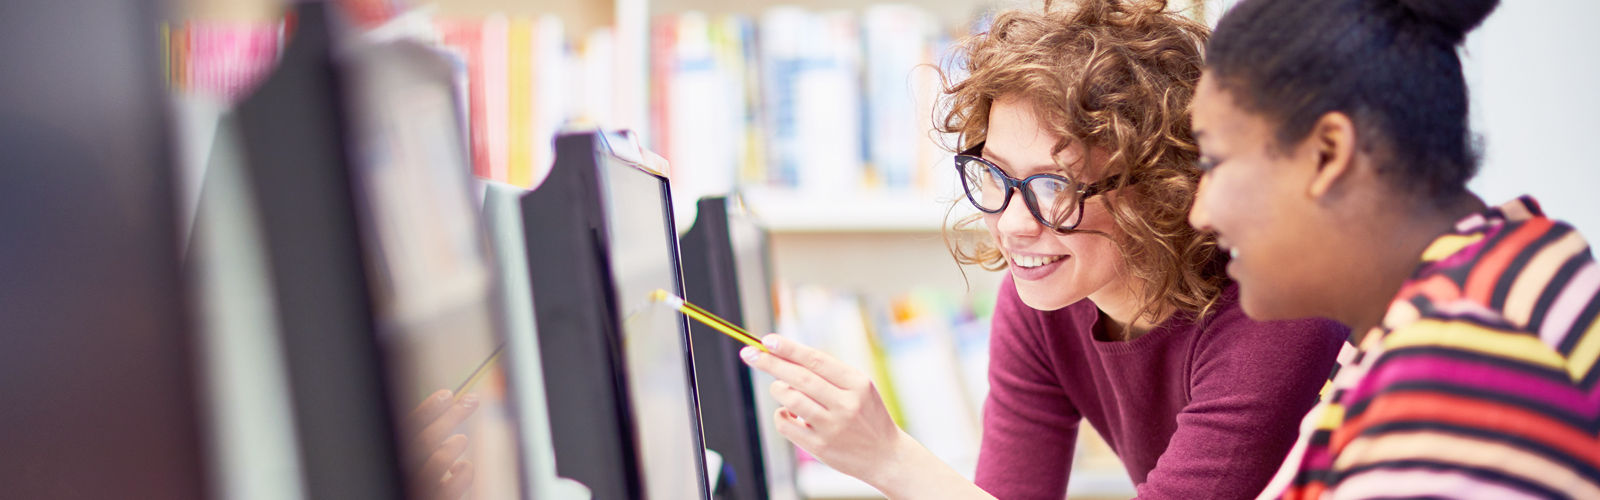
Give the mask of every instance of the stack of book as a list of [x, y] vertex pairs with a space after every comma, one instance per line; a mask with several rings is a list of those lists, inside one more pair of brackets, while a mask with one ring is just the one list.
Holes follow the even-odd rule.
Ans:
[[949, 138], [932, 132], [942, 76], [956, 76], [938, 69], [951, 40], [931, 14], [917, 7], [884, 4], [866, 7], [861, 13], [846, 11], [815, 12], [796, 7], [773, 7], [755, 18], [684, 13], [658, 17], [653, 24], [651, 53], [653, 147], [672, 163], [675, 197], [687, 199], [752, 186], [792, 191], [811, 199], [838, 199], [894, 193], [945, 192], [951, 186], [939, 168], [949, 157]]
[[497, 15], [479, 19], [442, 19], [435, 22], [438, 44], [455, 55], [460, 62], [461, 109], [465, 110], [473, 173], [479, 177], [528, 188], [541, 182], [553, 162], [552, 141], [558, 130], [577, 122], [612, 123], [611, 103], [615, 101], [611, 76], [614, 72], [613, 35], [607, 28], [588, 34], [579, 45], [569, 43], [561, 19], [555, 16], [509, 18]]

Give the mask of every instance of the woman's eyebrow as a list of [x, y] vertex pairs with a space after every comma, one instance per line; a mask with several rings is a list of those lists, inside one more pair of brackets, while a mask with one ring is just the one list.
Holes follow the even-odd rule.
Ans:
[[[979, 153], [983, 158], [1000, 167], [1009, 174], [1019, 178], [1023, 177], [1015, 166], [1003, 156], [996, 154], [991, 150], [986, 147]], [[1067, 171], [1053, 162], [1039, 165], [1025, 171], [1044, 171], [1050, 173], [1067, 173]]]

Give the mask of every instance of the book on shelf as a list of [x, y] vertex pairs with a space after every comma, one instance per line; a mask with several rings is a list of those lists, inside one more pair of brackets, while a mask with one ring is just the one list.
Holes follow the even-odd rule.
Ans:
[[862, 14], [862, 45], [867, 56], [864, 75], [866, 100], [867, 156], [873, 183], [889, 189], [905, 189], [913, 186], [922, 142], [932, 124], [931, 120], [919, 120], [924, 114], [918, 112], [918, 105], [927, 103], [922, 93], [930, 89], [919, 80], [931, 76], [921, 66], [933, 63], [928, 44], [936, 26], [930, 13], [912, 6], [897, 4], [880, 4], [867, 7]]
[[815, 201], [900, 193], [924, 198], [954, 192], [954, 176], [939, 167], [948, 163], [951, 138], [932, 131], [943, 79], [959, 74], [951, 68], [939, 69], [951, 40], [932, 14], [916, 6], [872, 5], [861, 11], [816, 11], [790, 6], [768, 8], [754, 18], [738, 15], [713, 16], [695, 12], [660, 15], [652, 22], [650, 60], [652, 147], [672, 163], [675, 197], [690, 200], [735, 189], [755, 193], [784, 191]]
[[612, 102], [615, 97], [613, 79], [616, 64], [612, 30], [599, 29], [587, 34], [580, 44], [569, 43], [564, 23], [558, 16], [516, 17], [492, 15], [482, 18], [437, 20], [438, 40], [466, 61], [466, 102], [475, 176], [527, 188], [540, 183], [554, 161], [553, 137], [565, 127], [577, 123], [603, 125], [613, 122]]
[[489, 123], [486, 107], [487, 94], [485, 89], [484, 68], [486, 61], [483, 51], [484, 35], [483, 20], [465, 19], [461, 20], [440, 20], [437, 24], [439, 40], [443, 47], [457, 54], [465, 64], [467, 97], [464, 108], [468, 123], [469, 139], [468, 146], [473, 174], [479, 177], [493, 179], [489, 159], [489, 144], [487, 130]]
[[958, 347], [970, 347], [974, 344], [958, 344], [954, 331], [959, 309], [947, 295], [926, 288], [891, 298], [881, 340], [903, 414], [903, 425], [907, 432], [943, 461], [964, 473], [973, 473], [976, 465], [980, 428], [981, 405], [975, 406], [967, 395], [973, 388], [968, 388]]
[[204, 95], [230, 105], [243, 99], [270, 74], [280, 57], [285, 36], [286, 23], [282, 21], [186, 21], [163, 26], [164, 56], [169, 87], [176, 92], [186, 95]]
[[973, 358], [987, 359], [988, 334], [992, 300], [980, 299], [970, 303], [933, 289], [916, 289], [891, 297], [869, 297], [846, 290], [815, 285], [778, 285], [778, 331], [796, 341], [818, 349], [869, 375], [895, 422], [943, 460], [970, 476], [976, 463], [982, 403], [987, 394], [987, 384], [972, 384], [971, 380], [987, 377], [987, 363], [973, 363]]

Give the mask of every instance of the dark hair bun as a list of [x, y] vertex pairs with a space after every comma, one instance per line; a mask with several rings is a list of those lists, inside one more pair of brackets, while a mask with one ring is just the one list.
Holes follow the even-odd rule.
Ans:
[[1452, 40], [1458, 42], [1484, 21], [1489, 14], [1497, 7], [1499, 0], [1397, 0], [1398, 3], [1422, 19], [1436, 24], [1445, 29]]

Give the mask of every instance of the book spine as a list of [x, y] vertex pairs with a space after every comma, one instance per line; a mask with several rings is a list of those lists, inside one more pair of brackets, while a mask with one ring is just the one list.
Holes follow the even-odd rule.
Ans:
[[539, 184], [550, 170], [554, 159], [553, 140], [565, 121], [565, 100], [568, 95], [566, 71], [568, 71], [564, 25], [558, 16], [544, 15], [538, 18], [534, 34], [534, 68], [533, 77], [535, 81], [533, 125], [534, 137], [530, 186]]
[[460, 53], [466, 62], [467, 70], [467, 112], [469, 127], [469, 145], [473, 174], [482, 178], [492, 178], [490, 170], [488, 141], [486, 136], [487, 120], [484, 98], [484, 85], [482, 39], [482, 21], [450, 20], [440, 22], [442, 41], [446, 46]]
[[533, 144], [537, 141], [532, 124], [534, 113], [533, 45], [534, 27], [532, 19], [520, 18], [509, 21], [507, 37], [508, 88], [507, 105], [507, 126], [508, 136], [507, 183], [526, 188], [531, 187]]
[[674, 154], [671, 149], [672, 138], [671, 115], [671, 82], [676, 64], [676, 44], [678, 19], [676, 15], [664, 15], [656, 18], [652, 23], [650, 43], [650, 114], [652, 134], [650, 146], [657, 153], [670, 160]]
[[508, 19], [500, 15], [492, 15], [485, 19], [482, 26], [482, 67], [485, 144], [487, 155], [489, 179], [504, 182], [508, 180], [508, 168], [509, 136], [508, 131], [509, 107], [508, 96], [509, 92]]

